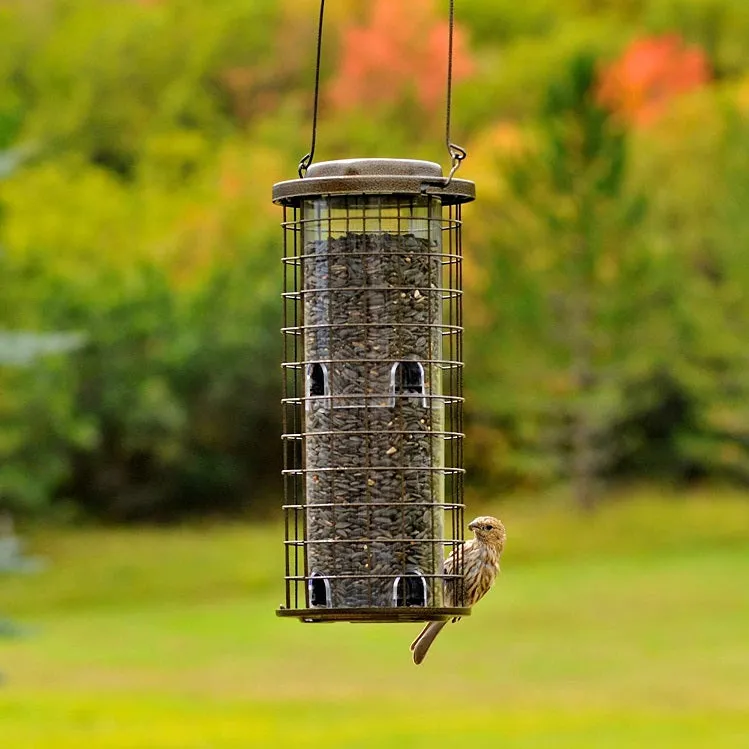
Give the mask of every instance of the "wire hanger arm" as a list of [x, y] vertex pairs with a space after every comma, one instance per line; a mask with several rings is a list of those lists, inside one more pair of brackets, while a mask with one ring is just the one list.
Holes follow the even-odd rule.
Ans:
[[[448, 55], [446, 92], [445, 144], [450, 158], [451, 166], [445, 186], [449, 185], [455, 173], [467, 155], [466, 149], [452, 142], [451, 135], [453, 59], [455, 14], [454, 9], [455, 0], [449, 0], [449, 22]], [[311, 141], [309, 152], [299, 161], [298, 172], [300, 178], [304, 178], [313, 161], [316, 145], [319, 108], [320, 78], [321, 57], [324, 23], [325, 0], [321, 0], [318, 25], [315, 73], [314, 96]]]

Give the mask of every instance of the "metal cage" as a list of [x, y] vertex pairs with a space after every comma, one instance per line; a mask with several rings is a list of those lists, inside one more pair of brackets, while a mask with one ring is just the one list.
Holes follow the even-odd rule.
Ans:
[[[471, 609], [443, 606], [444, 556], [463, 542], [462, 323], [461, 204], [474, 198], [473, 182], [444, 178], [439, 164], [386, 158], [321, 162], [309, 168], [306, 178], [275, 184], [272, 198], [284, 207], [284, 383], [283, 416], [286, 570], [286, 601], [277, 614], [309, 621], [425, 621], [467, 615]], [[462, 568], [452, 575], [462, 584]]]

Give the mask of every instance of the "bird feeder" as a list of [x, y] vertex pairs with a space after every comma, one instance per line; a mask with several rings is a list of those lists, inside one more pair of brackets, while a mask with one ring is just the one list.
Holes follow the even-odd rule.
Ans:
[[444, 582], [457, 582], [457, 601], [463, 600], [462, 555], [448, 575], [442, 560], [463, 542], [462, 325], [461, 205], [474, 199], [474, 183], [453, 177], [466, 152], [450, 140], [454, 0], [450, 0], [446, 110], [446, 143], [453, 165], [446, 177], [437, 163], [405, 159], [356, 159], [312, 163], [315, 149], [325, 0], [320, 1], [311, 149], [299, 164], [299, 179], [274, 184], [272, 199], [284, 209], [284, 383], [283, 416], [286, 570], [285, 603], [277, 613], [307, 621], [437, 621], [470, 613], [470, 608], [444, 606]]
[[274, 184], [272, 199], [284, 209], [284, 456], [286, 575], [285, 603], [277, 613], [307, 621], [356, 621], [385, 622], [441, 620], [470, 613], [469, 609], [444, 606], [443, 585], [450, 576], [462, 583], [463, 570], [444, 573], [443, 558], [463, 542], [462, 326], [461, 205], [474, 199], [474, 183], [444, 175], [439, 164], [407, 159], [355, 159], [323, 162], [310, 166], [303, 178]]

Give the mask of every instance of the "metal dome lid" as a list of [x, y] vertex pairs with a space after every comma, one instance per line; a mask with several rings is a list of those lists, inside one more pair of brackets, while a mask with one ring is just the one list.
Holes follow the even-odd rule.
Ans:
[[338, 195], [427, 195], [439, 197], [445, 206], [469, 202], [475, 199], [475, 184], [468, 180], [454, 178], [450, 180], [443, 176], [442, 168], [438, 163], [413, 159], [367, 158], [325, 161], [310, 165], [305, 178], [278, 182], [273, 187], [273, 203], [290, 206], [299, 206], [304, 198]]

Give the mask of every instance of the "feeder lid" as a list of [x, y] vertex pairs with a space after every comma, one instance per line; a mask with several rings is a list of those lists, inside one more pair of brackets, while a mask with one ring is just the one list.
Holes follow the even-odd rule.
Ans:
[[471, 181], [454, 178], [448, 182], [439, 163], [408, 159], [370, 158], [337, 160], [317, 163], [310, 166], [304, 178], [280, 182], [273, 185], [273, 202], [289, 206], [300, 206], [302, 199], [338, 195], [431, 195], [440, 197], [443, 204], [448, 205], [469, 202], [475, 199], [475, 184]]

